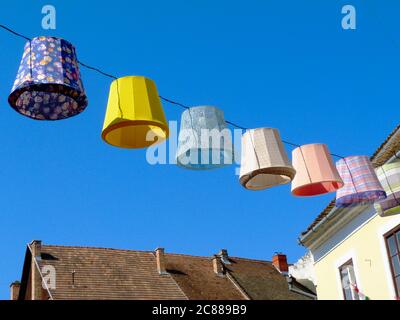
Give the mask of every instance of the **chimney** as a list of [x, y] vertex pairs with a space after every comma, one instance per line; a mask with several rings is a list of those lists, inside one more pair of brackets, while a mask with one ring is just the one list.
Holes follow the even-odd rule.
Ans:
[[19, 293], [20, 289], [20, 282], [18, 281], [14, 281], [10, 286], [10, 299], [13, 300], [18, 300]]
[[213, 270], [215, 274], [219, 276], [223, 276], [224, 275], [224, 271], [222, 262], [221, 261], [221, 257], [218, 255], [214, 255], [212, 259], [213, 266]]
[[38, 271], [38, 266], [41, 259], [41, 254], [42, 242], [39, 240], [33, 240], [29, 245], [32, 257], [31, 266], [31, 299], [34, 300], [41, 300], [42, 298], [42, 281], [39, 270]]
[[219, 253], [219, 257], [220, 256], [223, 263], [226, 264], [230, 264], [228, 253], [229, 252], [225, 249], [221, 249]]
[[165, 249], [163, 248], [156, 248], [155, 252], [156, 256], [157, 270], [160, 275], [164, 275], [168, 274], [166, 270], [165, 253]]
[[286, 255], [285, 255], [281, 253], [275, 253], [275, 254], [272, 258], [272, 264], [282, 273], [287, 273], [288, 271], [288, 266], [287, 259]]
[[30, 247], [32, 255], [39, 261], [40, 261], [41, 257], [41, 253], [42, 241], [40, 240], [34, 240], [30, 243]]

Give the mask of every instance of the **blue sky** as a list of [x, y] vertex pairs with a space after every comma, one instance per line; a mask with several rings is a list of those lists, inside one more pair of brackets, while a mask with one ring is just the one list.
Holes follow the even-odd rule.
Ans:
[[[247, 127], [277, 127], [284, 138], [302, 144], [317, 142], [327, 143], [332, 152], [344, 155], [372, 154], [399, 122], [399, 67], [400, 41], [395, 42], [400, 25], [400, 3], [393, 1], [324, 1], [317, 0], [301, 1], [215, 1], [207, 0], [175, 1], [113, 1], [101, 5], [96, 1], [1, 1], [0, 22], [29, 36], [50, 35], [64, 37], [76, 46], [79, 59], [117, 75], [144, 75], [154, 79], [162, 95], [190, 105], [211, 104], [223, 109], [226, 118]], [[2, 135], [0, 154], [1, 201], [0, 224], [0, 299], [8, 299], [10, 282], [20, 278], [26, 243], [35, 238], [49, 244], [93, 246], [146, 250], [164, 246], [166, 251], [199, 255], [211, 255], [226, 247], [231, 255], [270, 260], [275, 251], [285, 252], [293, 263], [305, 250], [297, 244], [297, 237], [335, 195], [310, 198], [291, 197], [289, 185], [258, 192], [246, 191], [239, 183], [233, 166], [213, 171], [194, 172], [171, 165], [151, 166], [145, 161], [146, 150], [123, 150], [106, 145], [100, 137], [110, 80], [86, 69], [81, 70], [89, 101], [87, 110], [75, 118], [53, 122], [41, 122], [22, 117], [8, 106], [7, 98], [14, 80], [25, 41], [0, 30], [0, 126]], [[341, 7], [349, 3], [355, 5], [357, 12], [357, 31], [346, 31], [341, 28]], [[57, 8], [57, 29], [49, 31], [41, 29], [41, 7], [50, 3]], [[168, 120], [179, 120], [181, 110], [174, 106], [163, 104]]]

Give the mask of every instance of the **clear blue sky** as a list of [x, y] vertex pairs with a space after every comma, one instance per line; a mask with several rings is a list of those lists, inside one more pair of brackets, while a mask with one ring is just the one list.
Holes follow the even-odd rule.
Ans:
[[[399, 121], [400, 47], [393, 39], [399, 38], [400, 4], [396, 1], [325, 1], [252, 1], [171, 0], [167, 1], [53, 1], [1, 1], [0, 21], [29, 36], [52, 35], [66, 38], [76, 46], [79, 59], [118, 75], [144, 75], [156, 80], [160, 94], [190, 105], [210, 104], [223, 108], [227, 119], [250, 127], [277, 126], [284, 138], [301, 143], [326, 142], [333, 152], [345, 155], [373, 153]], [[34, 238], [49, 244], [95, 246], [147, 250], [162, 246], [169, 252], [210, 255], [225, 247], [232, 255], [269, 260], [275, 251], [287, 253], [291, 263], [305, 252], [297, 243], [297, 237], [335, 195], [306, 198], [292, 198], [289, 185], [258, 192], [245, 191], [238, 182], [234, 166], [213, 171], [201, 172], [186, 171], [173, 165], [153, 166], [146, 163], [145, 150], [123, 150], [106, 145], [100, 137], [110, 81], [89, 70], [81, 69], [89, 100], [87, 111], [74, 118], [55, 122], [39, 122], [21, 116], [8, 106], [7, 98], [16, 74], [25, 41], [0, 30], [0, 126], [2, 135], [0, 153], [1, 205], [0, 220], [0, 298], [8, 299], [10, 282], [20, 277], [26, 244]], [[341, 30], [341, 7], [349, 2], [357, 8], [357, 31]], [[46, 31], [41, 28], [41, 7], [50, 3], [57, 8], [57, 31]], [[168, 120], [179, 120], [181, 111], [176, 107], [164, 104]]]

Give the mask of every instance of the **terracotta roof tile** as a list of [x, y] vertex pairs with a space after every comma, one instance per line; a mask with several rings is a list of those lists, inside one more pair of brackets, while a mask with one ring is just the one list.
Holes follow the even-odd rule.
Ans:
[[188, 297], [189, 299], [202, 300], [240, 300], [245, 298], [228, 278], [219, 276], [214, 273], [211, 258], [205, 257], [188, 256], [182, 255], [166, 254], [167, 270], [172, 276]]
[[[193, 256], [178, 254], [165, 254], [165, 261], [168, 275], [160, 275], [157, 270], [156, 256], [154, 252], [85, 247], [73, 247], [46, 245], [42, 244], [40, 266], [51, 265], [55, 267], [56, 273], [56, 289], [51, 289], [52, 297], [56, 299], [69, 300], [94, 299], [132, 299], [161, 300], [165, 299], [174, 300], [183, 299], [212, 300], [271, 299], [309, 299], [304, 296], [290, 291], [286, 277], [278, 272], [271, 262], [240, 258], [229, 258], [230, 264], [223, 264], [225, 275], [214, 274], [212, 258], [208, 257]], [[30, 254], [27, 250], [22, 278], [26, 291], [29, 284], [29, 269], [25, 270], [25, 266], [30, 266]]]
[[246, 294], [253, 300], [310, 300], [305, 296], [289, 291], [286, 278], [268, 261], [263, 261], [238, 258], [229, 258], [231, 264], [227, 266], [230, 273], [241, 287], [245, 290]]
[[56, 270], [56, 289], [51, 291], [54, 299], [170, 299], [187, 299], [170, 275], [158, 275], [155, 258], [152, 252], [108, 249], [102, 248], [74, 247], [52, 246], [43, 245], [41, 265], [53, 265]]

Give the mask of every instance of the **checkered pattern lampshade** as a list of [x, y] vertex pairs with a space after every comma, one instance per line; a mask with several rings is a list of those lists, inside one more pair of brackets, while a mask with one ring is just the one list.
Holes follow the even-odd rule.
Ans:
[[296, 196], [313, 196], [327, 193], [335, 191], [343, 186], [343, 183], [335, 167], [327, 146], [324, 144], [309, 144], [298, 147], [292, 151], [292, 161], [296, 174], [292, 182], [292, 194]]
[[385, 216], [400, 213], [400, 160], [392, 163], [386, 164], [376, 169], [376, 171], [378, 178], [384, 189], [387, 195], [387, 198], [375, 203], [376, 212], [382, 216]]
[[211, 106], [198, 106], [186, 110], [182, 113], [180, 130], [178, 140], [177, 163], [180, 166], [189, 169], [203, 170], [222, 167], [233, 163], [233, 151], [231, 131], [227, 129], [226, 123], [224, 119], [223, 111]]
[[18, 112], [30, 118], [38, 120], [60, 120], [74, 116], [82, 112], [88, 104], [88, 102], [80, 75], [79, 67], [74, 46], [66, 40], [54, 37], [46, 37], [43, 36], [34, 38], [26, 43], [19, 69], [10, 95], [8, 99], [9, 104]]
[[290, 183], [295, 175], [295, 171], [290, 162], [280, 137], [279, 130], [272, 128], [260, 128], [248, 130], [242, 135], [242, 154], [240, 172], [240, 182], [246, 189], [255, 190], [260, 190], [283, 184]]
[[377, 176], [368, 156], [351, 156], [339, 160], [336, 164], [337, 169], [344, 183], [344, 187], [337, 191], [336, 202], [336, 207], [349, 207], [359, 205], [364, 205], [371, 204], [378, 200], [386, 199], [386, 194]]

